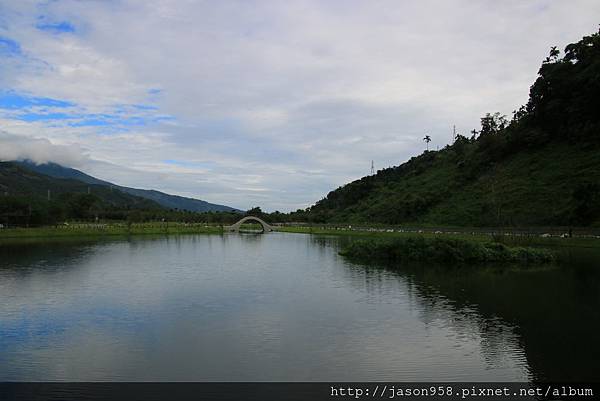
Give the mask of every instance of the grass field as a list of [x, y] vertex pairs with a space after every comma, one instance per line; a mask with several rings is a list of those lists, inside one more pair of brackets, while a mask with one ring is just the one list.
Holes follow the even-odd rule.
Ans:
[[12, 228], [0, 230], [0, 240], [7, 239], [23, 238], [86, 237], [98, 237], [116, 235], [141, 235], [164, 234], [195, 234], [199, 233], [208, 234], [219, 234], [223, 232], [222, 226], [211, 226], [203, 224], [196, 224], [174, 223], [170, 223], [141, 223], [128, 225], [124, 223], [118, 224], [101, 224], [75, 223], [68, 225], [51, 226], [28, 228]]

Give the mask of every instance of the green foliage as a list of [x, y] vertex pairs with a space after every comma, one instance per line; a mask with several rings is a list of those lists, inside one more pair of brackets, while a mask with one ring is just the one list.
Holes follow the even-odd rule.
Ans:
[[481, 129], [480, 134], [481, 136], [496, 135], [502, 133], [507, 126], [508, 125], [508, 121], [505, 116], [501, 115], [497, 112], [493, 114], [488, 113], [483, 117], [481, 119]]
[[588, 222], [597, 220], [600, 216], [600, 184], [597, 182], [582, 182], [575, 187], [572, 195], [574, 207], [573, 212], [573, 223], [582, 225]]
[[102, 201], [98, 196], [85, 193], [64, 193], [59, 196], [59, 202], [64, 205], [67, 218], [72, 219], [88, 219], [94, 217], [94, 211], [98, 212], [102, 207]]
[[600, 99], [598, 95], [600, 91], [600, 33], [595, 33], [567, 46], [563, 58], [559, 58], [559, 52], [554, 46], [551, 50], [550, 55], [544, 62], [539, 71], [539, 76], [531, 88], [529, 101], [527, 107], [530, 123], [543, 129], [550, 137], [571, 140], [579, 140], [596, 141], [600, 140]]
[[246, 211], [245, 215], [247, 216], [264, 217], [265, 214], [263, 212], [260, 207], [257, 206], [252, 208], [247, 211]]
[[446, 264], [451, 263], [457, 264], [490, 263], [498, 262], [528, 264], [547, 263], [553, 261], [553, 255], [548, 251], [534, 248], [516, 247], [508, 247], [500, 243], [475, 241], [455, 238], [412, 236], [389, 239], [378, 239], [360, 240], [352, 242], [342, 250], [342, 254], [358, 260], [375, 261], [397, 264], [412, 262], [422, 262]]

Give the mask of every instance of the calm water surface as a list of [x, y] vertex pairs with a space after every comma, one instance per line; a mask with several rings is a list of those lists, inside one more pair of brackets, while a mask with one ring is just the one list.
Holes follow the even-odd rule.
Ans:
[[599, 380], [600, 343], [597, 339], [600, 326], [600, 281], [595, 256], [569, 255], [568, 267], [522, 272], [509, 269], [448, 269], [415, 267], [392, 270], [354, 264], [337, 255], [342, 238], [274, 233], [263, 235], [188, 236], [88, 242], [58, 242], [0, 246], [0, 380], [16, 380], [305, 381], [427, 380], [448, 381]]

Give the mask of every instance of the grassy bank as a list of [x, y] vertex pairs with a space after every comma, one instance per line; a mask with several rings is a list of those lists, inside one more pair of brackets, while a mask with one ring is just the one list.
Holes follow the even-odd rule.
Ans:
[[300, 233], [322, 235], [351, 236], [365, 238], [405, 238], [419, 236], [430, 238], [437, 238], [439, 237], [461, 239], [479, 242], [497, 242], [509, 246], [536, 246], [552, 248], [559, 247], [565, 247], [600, 248], [600, 238], [584, 237], [562, 238], [558, 236], [546, 237], [537, 234], [527, 235], [505, 232], [501, 235], [494, 235], [487, 233], [477, 232], [473, 232], [466, 228], [461, 228], [451, 227], [443, 231], [429, 231], [425, 230], [407, 231], [396, 229], [354, 228], [350, 229], [338, 227], [316, 226], [284, 226], [275, 228], [277, 231], [295, 233]]
[[0, 239], [31, 238], [77, 237], [93, 237], [127, 235], [176, 234], [193, 234], [197, 233], [214, 234], [224, 232], [221, 226], [210, 226], [203, 224], [167, 223], [156, 223], [120, 224], [88, 224], [87, 223], [66, 225], [26, 228], [12, 228], [0, 230]]
[[343, 249], [341, 254], [351, 258], [363, 261], [371, 261], [397, 264], [401, 263], [416, 262], [464, 264], [491, 263], [505, 263], [536, 264], [549, 263], [554, 260], [554, 255], [549, 250], [527, 247], [510, 247], [500, 243], [470, 240], [457, 238], [439, 237], [409, 236], [405, 237], [369, 239], [365, 239], [352, 242]]

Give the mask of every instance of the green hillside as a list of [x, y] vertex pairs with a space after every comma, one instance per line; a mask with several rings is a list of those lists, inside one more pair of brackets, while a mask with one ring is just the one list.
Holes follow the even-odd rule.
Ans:
[[563, 58], [555, 47], [539, 69], [539, 76], [531, 88], [528, 104], [515, 111], [510, 120], [498, 114], [489, 114], [481, 119], [481, 129], [472, 131], [469, 137], [459, 135], [454, 143], [438, 151], [428, 151], [396, 167], [385, 169], [336, 189], [308, 210], [309, 219], [319, 222], [361, 222], [395, 224], [407, 223], [470, 226], [577, 225], [600, 225], [600, 35], [596, 33], [566, 47]]
[[47, 199], [49, 189], [51, 198], [59, 198], [64, 195], [72, 193], [79, 194], [92, 194], [107, 204], [115, 207], [132, 208], [162, 208], [157, 204], [149, 200], [135, 196], [101, 185], [88, 184], [74, 179], [59, 179], [31, 171], [15, 163], [7, 162], [0, 162], [0, 195], [21, 195], [39, 198]]
[[133, 188], [121, 186], [95, 178], [76, 169], [65, 167], [55, 163], [50, 163], [38, 164], [28, 161], [15, 161], [14, 163], [28, 170], [55, 178], [72, 179], [86, 183], [118, 189], [120, 192], [129, 194], [155, 202], [168, 209], [174, 209], [187, 210], [195, 212], [239, 212], [239, 210], [228, 206], [210, 203], [202, 200], [167, 194], [159, 191]]
[[[0, 162], [0, 224], [7, 225], [15, 225], [51, 223], [67, 219], [88, 219], [96, 217], [117, 218], [136, 210], [141, 211], [164, 210], [155, 202], [100, 185], [87, 184], [77, 180], [55, 178], [28, 170], [15, 163], [7, 162]], [[50, 191], [50, 200], [48, 200], [48, 191]]]

